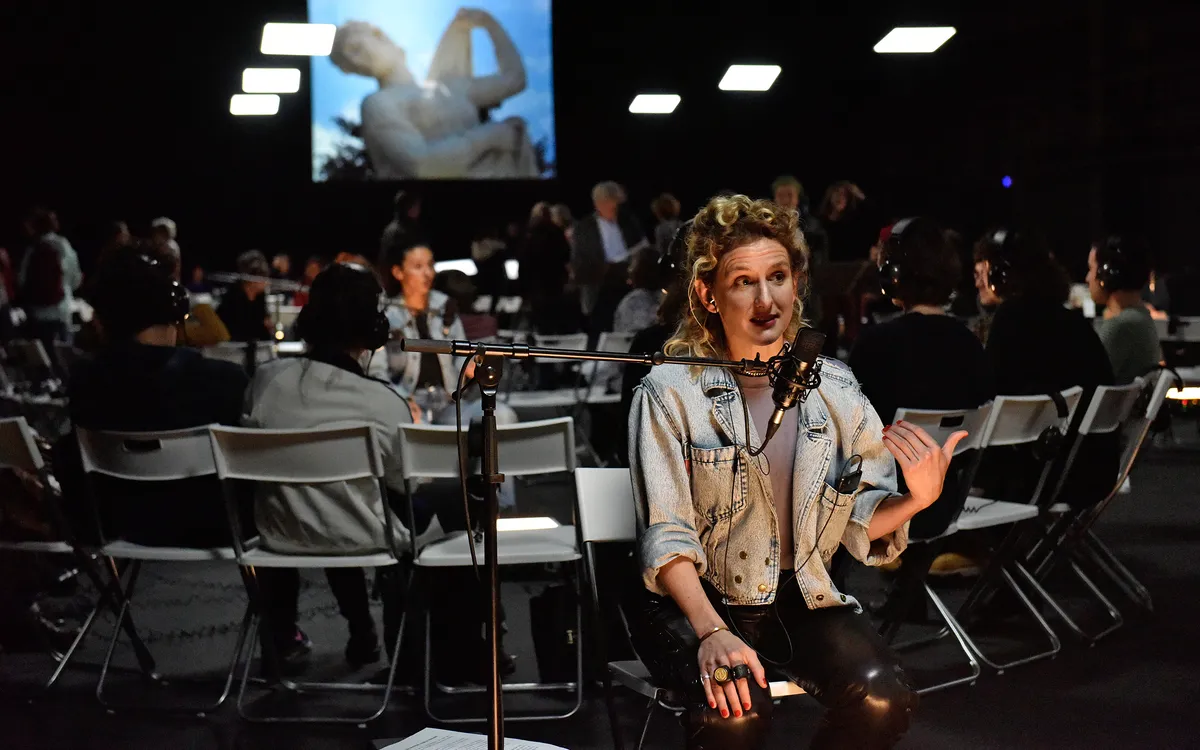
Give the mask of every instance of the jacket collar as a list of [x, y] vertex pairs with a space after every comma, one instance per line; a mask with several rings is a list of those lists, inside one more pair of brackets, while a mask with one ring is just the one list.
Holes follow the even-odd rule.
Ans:
[[[701, 373], [700, 382], [702, 391], [715, 402], [727, 400], [730, 393], [737, 393], [739, 389], [735, 378], [729, 370], [719, 367], [704, 367]], [[816, 396], [807, 398], [799, 407], [801, 411], [800, 419], [805, 429], [812, 431], [823, 429], [830, 418], [823, 398]]]

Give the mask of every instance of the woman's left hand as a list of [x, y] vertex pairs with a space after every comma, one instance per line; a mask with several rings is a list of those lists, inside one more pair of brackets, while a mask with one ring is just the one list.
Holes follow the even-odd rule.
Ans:
[[911, 497], [926, 508], [937, 500], [941, 493], [945, 476], [957, 444], [969, 434], [965, 431], [952, 433], [943, 446], [939, 446], [929, 434], [917, 425], [898, 420], [894, 425], [885, 426], [883, 434], [884, 443], [895, 458], [900, 467]]

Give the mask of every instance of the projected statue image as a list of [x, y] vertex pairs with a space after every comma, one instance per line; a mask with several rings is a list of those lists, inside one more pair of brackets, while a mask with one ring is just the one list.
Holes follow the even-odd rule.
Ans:
[[[425, 82], [417, 82], [408, 66], [406, 52], [372, 24], [359, 21], [346, 22], [337, 31], [330, 59], [341, 71], [375, 78], [381, 87], [363, 100], [361, 135], [377, 179], [424, 179], [533, 178], [538, 176], [537, 158], [523, 118], [513, 117], [497, 122], [486, 121], [486, 112], [526, 89], [526, 71], [519, 53], [508, 34], [488, 12], [461, 8], [439, 41]], [[498, 73], [476, 77], [473, 72], [471, 34], [476, 27], [488, 33], [496, 53]]]

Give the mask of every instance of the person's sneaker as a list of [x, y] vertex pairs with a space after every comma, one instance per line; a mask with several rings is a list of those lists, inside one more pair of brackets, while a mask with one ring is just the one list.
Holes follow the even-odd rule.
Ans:
[[929, 572], [930, 576], [942, 577], [955, 575], [964, 576], [979, 576], [981, 569], [979, 562], [959, 553], [948, 552], [937, 556], [931, 565]]
[[278, 645], [278, 652], [281, 663], [285, 668], [298, 665], [306, 661], [313, 648], [313, 644], [311, 640], [298, 626], [292, 639]]
[[376, 662], [380, 659], [381, 653], [376, 633], [373, 631], [366, 634], [355, 634], [350, 637], [344, 652], [346, 660], [352, 667], [359, 668]]

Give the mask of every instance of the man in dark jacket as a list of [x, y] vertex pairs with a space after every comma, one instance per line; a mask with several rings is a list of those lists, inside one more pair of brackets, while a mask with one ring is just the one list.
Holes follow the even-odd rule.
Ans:
[[[216, 423], [239, 425], [248, 377], [238, 365], [202, 357], [197, 351], [176, 346], [177, 325], [187, 314], [187, 294], [159, 262], [128, 249], [104, 261], [97, 273], [93, 304], [104, 342], [94, 359], [80, 361], [71, 373], [69, 394], [71, 424], [88, 429], [138, 432], [174, 430]], [[167, 487], [94, 476], [92, 481], [108, 536], [136, 542], [204, 546], [228, 544], [229, 527], [219, 486], [214, 477], [180, 480]], [[69, 434], [55, 447], [67, 506], [78, 510], [82, 501], [82, 471], [75, 434]]]
[[579, 288], [583, 313], [593, 321], [593, 332], [612, 331], [612, 318], [617, 305], [626, 291], [629, 261], [633, 254], [649, 244], [641, 225], [633, 214], [623, 207], [625, 194], [620, 185], [614, 182], [601, 182], [593, 188], [592, 195], [595, 213], [580, 220], [574, 228], [571, 267], [576, 282]]

